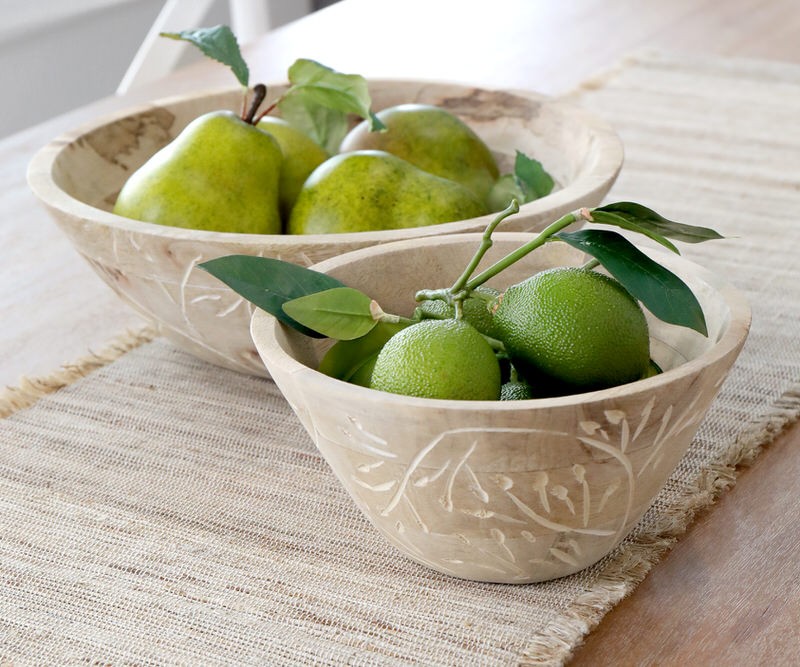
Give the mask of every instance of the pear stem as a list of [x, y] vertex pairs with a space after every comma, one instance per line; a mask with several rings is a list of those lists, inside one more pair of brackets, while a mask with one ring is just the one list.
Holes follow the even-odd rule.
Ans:
[[253, 98], [248, 111], [242, 118], [243, 121], [249, 124], [255, 125], [257, 121], [254, 119], [259, 108], [266, 97], [267, 89], [265, 85], [258, 83], [253, 88]]

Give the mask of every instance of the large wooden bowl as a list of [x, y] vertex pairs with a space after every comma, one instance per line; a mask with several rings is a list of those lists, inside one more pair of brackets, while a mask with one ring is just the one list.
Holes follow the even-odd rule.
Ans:
[[[30, 186], [83, 257], [120, 297], [157, 325], [160, 332], [185, 349], [209, 361], [248, 373], [266, 373], [252, 345], [248, 329], [252, 312], [248, 304], [196, 266], [206, 260], [234, 253], [268, 256], [307, 265], [350, 250], [395, 240], [483, 229], [491, 216], [415, 229], [309, 236], [231, 234], [181, 229], [134, 221], [110, 213], [117, 195], [127, 177], [151, 155], [174, 138], [197, 115], [220, 108], [240, 110], [241, 88], [166, 100], [101, 119], [53, 141], [34, 157], [27, 172]], [[580, 206], [596, 206], [614, 182], [623, 160], [621, 141], [608, 125], [583, 111], [534, 93], [515, 93], [428, 82], [404, 81], [371, 81], [370, 88], [376, 110], [404, 102], [439, 104], [466, 120], [496, 153], [504, 170], [510, 170], [516, 148], [539, 159], [559, 183], [558, 189], [548, 196], [523, 206], [521, 211], [506, 227], [512, 230], [533, 230]], [[285, 88], [273, 85], [269, 98], [276, 96]]]
[[[749, 328], [750, 310], [740, 294], [715, 276], [678, 256], [659, 253], [655, 256], [688, 283], [700, 301], [708, 321], [709, 337], [650, 318], [651, 355], [666, 372], [654, 377], [605, 390], [555, 398], [500, 402], [432, 400], [390, 394], [352, 385], [326, 376], [315, 370], [327, 342], [303, 337], [260, 310], [255, 313], [250, 331], [265, 365], [330, 466], [358, 506], [382, 534], [406, 556], [446, 574], [474, 580], [513, 583], [541, 581], [573, 573], [599, 560], [619, 543], [650, 506], [686, 450], [742, 346]], [[315, 267], [375, 297], [386, 312], [411, 314], [415, 290], [450, 286], [478, 244], [478, 235], [470, 234], [401, 242], [355, 252], [323, 262]], [[549, 266], [581, 264], [583, 257], [563, 244], [548, 244], [498, 276], [498, 289]], [[498, 234], [488, 258], [490, 262], [525, 242], [524, 234]]]

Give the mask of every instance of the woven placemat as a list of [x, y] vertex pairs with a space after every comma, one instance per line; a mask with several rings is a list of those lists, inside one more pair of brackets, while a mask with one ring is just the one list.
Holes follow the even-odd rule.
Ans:
[[595, 566], [575, 575], [548, 583], [518, 586], [473, 583], [449, 578], [410, 562], [385, 543], [349, 500], [271, 381], [241, 375], [206, 364], [143, 332], [59, 374], [4, 393], [0, 409], [10, 414], [0, 426], [0, 664], [339, 664], [503, 665], [560, 663], [610, 607], [632, 589], [694, 516], [735, 480], [735, 465], [749, 460], [799, 413], [800, 348], [794, 325], [800, 302], [793, 249], [800, 247], [800, 226], [794, 221], [800, 202], [800, 135], [786, 131], [800, 114], [800, 67], [752, 61], [646, 56], [632, 60], [571, 96], [581, 105], [606, 117], [619, 129], [626, 146], [626, 165], [608, 200], [633, 199], [674, 219], [711, 226], [732, 238], [687, 249], [684, 255], [723, 275], [745, 292], [753, 306], [753, 326], [746, 347], [689, 451], [651, 509], [621, 547]]

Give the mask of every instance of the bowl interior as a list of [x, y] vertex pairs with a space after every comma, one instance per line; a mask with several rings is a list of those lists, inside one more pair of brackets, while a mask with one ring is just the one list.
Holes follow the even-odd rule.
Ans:
[[[447, 84], [379, 80], [369, 82], [375, 110], [406, 102], [434, 104], [447, 109], [467, 122], [493, 150], [504, 173], [512, 171], [516, 149], [540, 160], [557, 182], [556, 190], [549, 196], [523, 206], [515, 224], [522, 224], [527, 211], [535, 212], [580, 192], [584, 205], [593, 205], [600, 189], [605, 191], [616, 176], [622, 161], [622, 148], [619, 139], [605, 123], [577, 109], [534, 93], [520, 94]], [[175, 138], [186, 125], [200, 114], [219, 109], [238, 111], [242, 103], [241, 89], [219, 91], [160, 101], [134, 111], [116, 115], [93, 126], [84, 128], [61, 140], [52, 164], [51, 177], [55, 186], [67, 196], [94, 209], [110, 212], [124, 181], [155, 152]], [[272, 86], [269, 97], [276, 98], [285, 86]]]

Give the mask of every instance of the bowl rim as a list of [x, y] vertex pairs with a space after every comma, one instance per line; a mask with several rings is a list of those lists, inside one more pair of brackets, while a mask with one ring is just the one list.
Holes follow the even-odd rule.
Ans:
[[[716, 342], [695, 358], [657, 375], [609, 388], [562, 396], [506, 401], [432, 399], [393, 394], [355, 385], [326, 375], [303, 364], [287, 353], [278, 342], [275, 335], [278, 327], [286, 327], [267, 312], [255, 307], [251, 321], [251, 336], [259, 355], [269, 354], [272, 364], [293, 377], [303, 376], [311, 386], [317, 386], [324, 391], [352, 391], [354, 400], [383, 406], [405, 406], [440, 410], [469, 412], [489, 410], [496, 412], [513, 412], [559, 408], [620, 400], [651, 391], [697, 372], [742, 347], [748, 335], [752, 316], [750, 305], [742, 292], [727, 281], [704, 267], [679, 255], [648, 247], [642, 249], [668, 262], [690, 268], [722, 297], [730, 312], [730, 318], [726, 329]], [[477, 241], [481, 238], [480, 232], [444, 236], [439, 239], [411, 239], [350, 251], [315, 264], [309, 268], [325, 272], [373, 254], [416, 247], [421, 243], [435, 241], [458, 243], [467, 239]], [[505, 238], [522, 242], [531, 238], [531, 234], [519, 232], [496, 232], [492, 239]]]
[[[497, 214], [490, 213], [474, 218], [407, 229], [300, 235], [278, 234], [249, 234], [180, 228], [129, 219], [92, 206], [69, 195], [54, 182], [53, 169], [56, 161], [69, 146], [88, 133], [131, 116], [143, 114], [172, 104], [188, 102], [203, 97], [217, 97], [241, 92], [241, 87], [225, 86], [200, 90], [185, 94], [164, 97], [115, 111], [82, 124], [61, 134], [35, 152], [28, 164], [26, 176], [30, 190], [47, 206], [71, 217], [79, 217], [94, 224], [121, 230], [170, 239], [182, 239], [222, 243], [260, 244], [266, 243], [277, 248], [329, 246], [333, 243], [357, 243], [361, 245], [391, 242], [412, 236], [419, 238], [466, 232], [483, 229]], [[532, 90], [495, 88], [455, 81], [399, 78], [367, 78], [368, 85], [392, 85], [401, 84], [434, 86], [500, 92], [541, 102], [582, 123], [590, 129], [598, 158], [590, 171], [563, 188], [519, 207], [522, 214], [539, 215], [547, 211], [575, 207], [575, 202], [616, 179], [624, 159], [624, 148], [620, 137], [609, 123], [602, 118], [569, 102]], [[286, 86], [285, 81], [270, 86]]]

